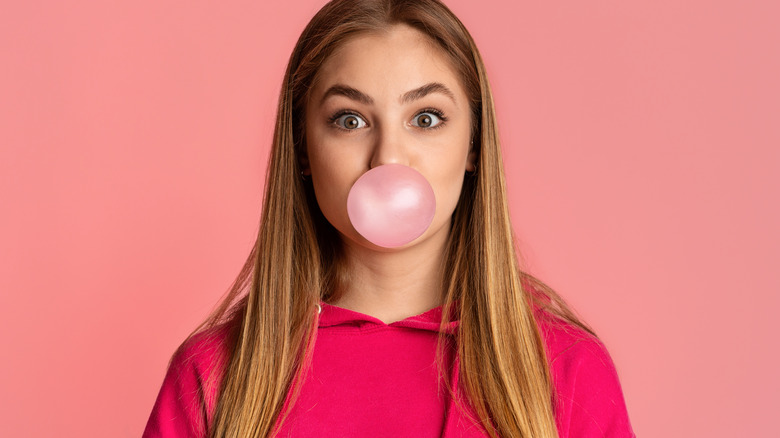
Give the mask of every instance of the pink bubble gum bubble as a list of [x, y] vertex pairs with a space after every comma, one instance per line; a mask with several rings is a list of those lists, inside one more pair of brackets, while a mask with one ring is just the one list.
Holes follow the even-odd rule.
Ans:
[[423, 175], [411, 168], [400, 164], [385, 164], [369, 170], [356, 181], [350, 190], [347, 202], [348, 215], [353, 226], [359, 234], [375, 245], [390, 248], [402, 246], [414, 240], [425, 232], [433, 220], [436, 204], [433, 189]]

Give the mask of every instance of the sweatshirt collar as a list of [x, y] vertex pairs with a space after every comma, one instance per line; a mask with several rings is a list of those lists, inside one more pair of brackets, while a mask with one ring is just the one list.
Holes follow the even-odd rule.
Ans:
[[[439, 332], [443, 314], [442, 306], [439, 306], [417, 315], [411, 316], [402, 320], [387, 324], [375, 317], [355, 311], [329, 304], [320, 301], [321, 311], [319, 318], [318, 328], [340, 326], [350, 326], [359, 328], [366, 327], [393, 327], [417, 329]], [[449, 323], [444, 328], [444, 333], [451, 334], [456, 333], [460, 322], [457, 319], [456, 306], [453, 306], [452, 316]]]

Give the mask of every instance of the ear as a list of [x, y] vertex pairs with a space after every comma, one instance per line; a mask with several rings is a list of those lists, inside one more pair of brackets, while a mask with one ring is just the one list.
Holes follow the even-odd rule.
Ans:
[[467, 157], [466, 166], [466, 171], [469, 172], [474, 172], [476, 169], [477, 152], [472, 142], [470, 151], [469, 152]]
[[305, 151], [303, 151], [298, 154], [298, 158], [301, 169], [302, 176], [303, 175], [307, 176], [311, 175], [311, 171], [308, 157]]

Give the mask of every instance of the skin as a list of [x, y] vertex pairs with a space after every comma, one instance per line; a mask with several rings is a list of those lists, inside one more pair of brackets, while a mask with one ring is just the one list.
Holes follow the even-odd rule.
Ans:
[[[461, 192], [465, 172], [474, 170], [475, 157], [470, 144], [470, 113], [467, 96], [448, 57], [423, 34], [407, 25], [395, 25], [386, 32], [359, 35], [344, 44], [322, 64], [306, 107], [306, 152], [300, 159], [304, 173], [311, 176], [318, 204], [328, 221], [338, 230], [344, 245], [350, 280], [340, 300], [332, 304], [370, 315], [389, 323], [419, 314], [439, 305], [441, 264], [454, 210]], [[432, 223], [425, 233], [407, 245], [390, 249], [376, 246], [356, 232], [349, 219], [346, 206], [350, 188], [361, 175], [374, 167], [391, 163], [403, 164], [420, 172], [432, 185], [436, 198], [436, 212]], [[325, 92], [335, 85], [347, 86], [370, 98], [370, 103], [353, 96]], [[430, 90], [427, 94], [402, 101], [404, 94], [431, 83], [438, 83], [447, 88]], [[434, 109], [442, 113], [441, 117], [428, 109]]]

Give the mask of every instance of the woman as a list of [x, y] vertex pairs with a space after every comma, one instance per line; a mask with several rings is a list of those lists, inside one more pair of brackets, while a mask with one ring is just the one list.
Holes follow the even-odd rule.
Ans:
[[[304, 30], [291, 56], [282, 87], [268, 172], [262, 219], [257, 241], [242, 271], [221, 306], [175, 352], [144, 436], [264, 437], [268, 436], [369, 437], [386, 436], [557, 437], [633, 436], [615, 369], [602, 343], [549, 287], [519, 270], [509, 215], [492, 97], [481, 58], [471, 37], [457, 18], [437, 0], [334, 0], [322, 8]], [[413, 169], [433, 192], [431, 213], [421, 231], [393, 244], [384, 244], [363, 229], [350, 201], [362, 176], [376, 175], [379, 169]], [[391, 234], [406, 225], [391, 223], [373, 232]], [[394, 183], [389, 177], [378, 186]]]

